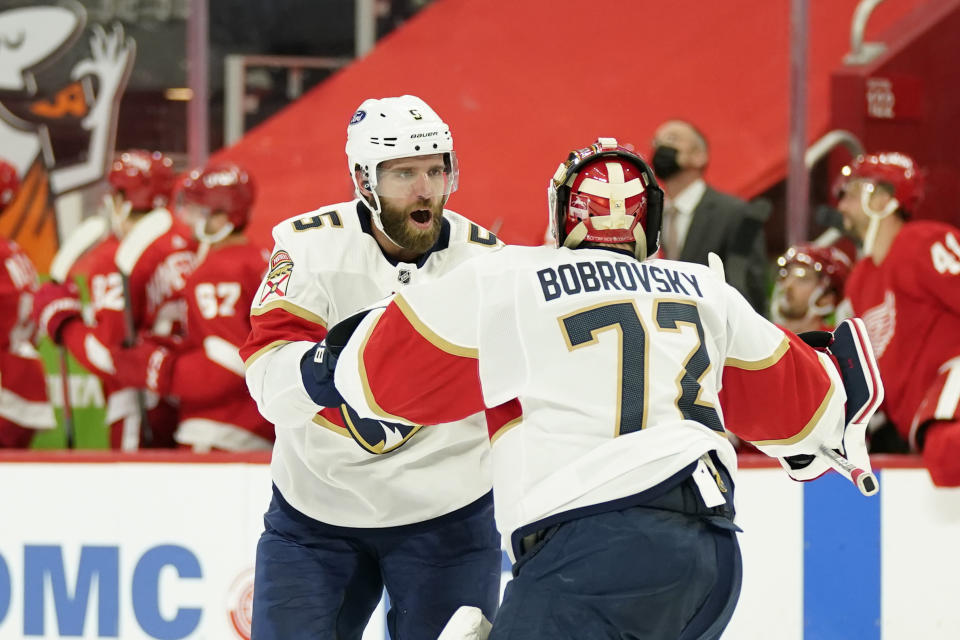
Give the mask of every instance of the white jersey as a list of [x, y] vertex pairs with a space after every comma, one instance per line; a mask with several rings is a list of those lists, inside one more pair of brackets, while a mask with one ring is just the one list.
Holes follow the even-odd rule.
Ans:
[[391, 261], [385, 257], [371, 232], [368, 214], [358, 212], [359, 200], [330, 206], [280, 223], [273, 228], [275, 244], [268, 271], [251, 309], [252, 333], [240, 353], [245, 361], [248, 386], [263, 415], [277, 427], [271, 467], [274, 481], [284, 498], [297, 510], [316, 520], [339, 526], [368, 528], [402, 525], [429, 520], [465, 506], [490, 491], [489, 449], [482, 413], [440, 428], [409, 429], [399, 433], [386, 428], [381, 442], [365, 442], [366, 450], [351, 436], [351, 422], [337, 409], [320, 409], [305, 392], [300, 372], [301, 357], [337, 322], [411, 284], [432, 280], [464, 261], [501, 245], [494, 235], [452, 211], [445, 211], [441, 236], [436, 247], [416, 264]]
[[[705, 453], [714, 450], [732, 475], [736, 467], [736, 454], [725, 436], [725, 426], [775, 456], [808, 453], [813, 430], [842, 428], [845, 394], [831, 361], [757, 315], [743, 297], [706, 266], [663, 260], [637, 261], [632, 257], [608, 250], [507, 247], [467, 263], [439, 281], [400, 292], [386, 309], [375, 309], [364, 319], [341, 354], [336, 373], [336, 386], [361, 415], [426, 423], [455, 403], [467, 414], [480, 406], [500, 407], [510, 418], [491, 430], [495, 504], [498, 528], [507, 537], [558, 515], [626, 499], [660, 483], [693, 464]], [[442, 406], [417, 390], [441, 371], [454, 399]], [[406, 373], [390, 362], [389, 352], [404, 352]]]

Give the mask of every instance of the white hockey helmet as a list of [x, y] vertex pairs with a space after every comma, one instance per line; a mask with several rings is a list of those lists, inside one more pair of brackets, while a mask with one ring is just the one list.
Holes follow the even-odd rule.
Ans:
[[458, 187], [459, 169], [449, 128], [429, 105], [415, 95], [404, 96], [365, 100], [354, 113], [347, 127], [346, 151], [349, 171], [358, 197], [362, 197], [356, 171], [359, 166], [364, 187], [373, 192], [373, 218], [378, 227], [383, 230], [380, 215], [377, 168], [382, 162], [399, 158], [443, 154], [446, 174], [443, 190], [445, 199]]

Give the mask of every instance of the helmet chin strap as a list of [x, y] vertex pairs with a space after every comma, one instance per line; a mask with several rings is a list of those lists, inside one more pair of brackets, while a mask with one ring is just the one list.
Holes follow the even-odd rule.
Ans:
[[365, 188], [372, 195], [373, 203], [372, 205], [361, 190], [355, 174], [353, 177], [357, 196], [363, 199], [371, 215], [374, 225], [395, 244], [402, 247], [403, 246], [396, 242], [384, 228], [381, 217], [382, 207], [380, 200], [375, 188], [366, 186], [371, 184], [368, 177], [364, 183]]
[[103, 201], [105, 208], [108, 213], [112, 231], [118, 237], [123, 237], [123, 224], [129, 216], [132, 209], [132, 203], [124, 199], [118, 207], [114, 196], [106, 193], [103, 197]]
[[[826, 316], [835, 310], [835, 305], [829, 304], [823, 305], [819, 305], [815, 302], [819, 300], [828, 292], [826, 286], [821, 283], [811, 293], [807, 307], [807, 311], [801, 320], [809, 321]], [[781, 304], [785, 298], [784, 288], [780, 284], [776, 284], [771, 299], [771, 320], [777, 324], [783, 324], [790, 319], [786, 318], [781, 311]]]
[[197, 252], [197, 264], [203, 262], [209, 251], [210, 246], [224, 239], [232, 233], [235, 227], [232, 223], [228, 223], [218, 231], [212, 234], [207, 234], [205, 228], [207, 222], [205, 218], [199, 218], [194, 225], [194, 233], [199, 242], [199, 246]]
[[785, 297], [784, 288], [778, 283], [774, 285], [774, 289], [771, 296], [771, 303], [770, 307], [771, 319], [774, 323], [783, 325], [787, 319], [783, 314], [781, 310], [781, 302], [783, 302]]
[[875, 186], [871, 184], [865, 186], [861, 189], [860, 196], [860, 203], [863, 210], [870, 219], [867, 230], [864, 236], [862, 248], [865, 255], [872, 256], [874, 246], [879, 229], [880, 221], [895, 212], [899, 206], [899, 201], [895, 198], [891, 198], [887, 205], [880, 210], [873, 209], [870, 205], [870, 199], [875, 190]]
[[201, 243], [214, 244], [224, 239], [232, 233], [235, 228], [233, 224], [228, 222], [218, 231], [212, 234], [207, 234], [205, 229], [207, 220], [204, 217], [196, 221], [194, 225], [194, 233], [196, 237]]
[[823, 284], [819, 284], [812, 292], [809, 299], [811, 301], [808, 305], [807, 319], [811, 319], [816, 316], [823, 317], [833, 312], [836, 306], [835, 304], [827, 304], [821, 305], [816, 303], [828, 292], [826, 288]]

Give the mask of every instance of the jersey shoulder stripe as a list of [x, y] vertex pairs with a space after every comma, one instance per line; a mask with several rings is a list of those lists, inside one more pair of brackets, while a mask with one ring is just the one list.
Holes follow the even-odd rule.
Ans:
[[499, 240], [495, 233], [473, 222], [462, 215], [450, 210], [444, 209], [444, 217], [450, 225], [450, 245], [459, 244], [471, 245], [479, 249], [484, 248], [488, 249], [503, 246], [503, 242]]

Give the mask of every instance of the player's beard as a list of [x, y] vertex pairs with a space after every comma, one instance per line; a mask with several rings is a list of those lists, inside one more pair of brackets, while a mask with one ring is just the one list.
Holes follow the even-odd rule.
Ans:
[[809, 304], [798, 300], [798, 296], [788, 291], [783, 291], [778, 302], [778, 310], [782, 317], [786, 319], [795, 320], [803, 319], [808, 314]]
[[804, 318], [807, 314], [807, 308], [789, 304], [785, 299], [778, 306], [778, 310], [782, 317], [792, 320], [798, 320]]
[[[405, 249], [420, 254], [424, 253], [436, 244], [441, 230], [443, 206], [443, 200], [439, 198], [427, 200], [401, 208], [397, 208], [381, 198], [381, 212], [380, 217], [384, 230], [391, 240]], [[423, 229], [417, 228], [412, 222], [411, 217], [417, 211], [430, 211], [430, 227]]]

